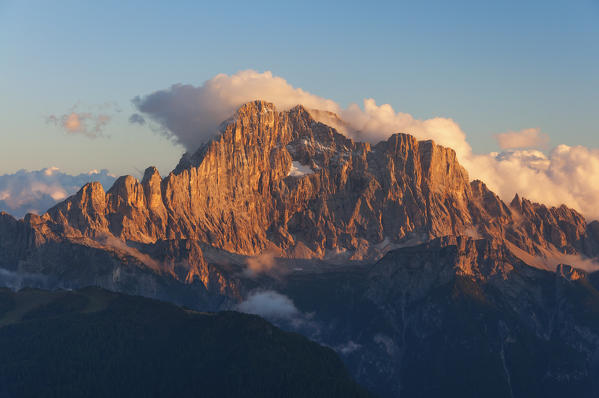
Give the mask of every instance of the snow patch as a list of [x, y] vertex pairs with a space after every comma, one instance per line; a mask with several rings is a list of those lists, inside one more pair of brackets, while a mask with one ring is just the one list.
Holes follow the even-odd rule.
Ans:
[[296, 161], [292, 161], [291, 169], [290, 170], [288, 174], [288, 176], [300, 177], [307, 175], [314, 174], [314, 172], [311, 168], [311, 167], [307, 165], [303, 165], [300, 163]]

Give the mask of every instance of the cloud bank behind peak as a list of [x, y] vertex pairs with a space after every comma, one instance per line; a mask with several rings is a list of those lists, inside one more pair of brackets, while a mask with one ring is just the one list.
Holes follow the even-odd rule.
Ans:
[[[331, 124], [342, 132], [358, 140], [375, 143], [396, 132], [406, 132], [422, 139], [433, 139], [443, 145], [451, 145], [455, 150], [470, 150], [464, 135], [457, 124], [450, 119], [436, 118], [423, 121], [415, 119], [410, 114], [395, 112], [389, 104], [377, 105], [374, 99], [365, 99], [362, 108], [355, 103], [344, 109], [333, 100], [323, 98], [299, 88], [295, 88], [283, 78], [275, 76], [269, 71], [261, 73], [251, 70], [245, 70], [232, 75], [219, 74], [199, 86], [177, 84], [163, 90], [159, 90], [145, 96], [138, 96], [133, 99], [133, 103], [140, 112], [159, 125], [163, 132], [191, 152], [218, 133], [217, 129], [220, 123], [231, 116], [242, 104], [258, 99], [274, 103], [279, 110], [286, 110], [300, 104], [309, 109], [332, 112], [338, 115], [345, 123], [341, 125], [335, 124], [335, 120], [324, 112], [313, 113], [313, 116], [323, 122]], [[131, 122], [142, 123], [138, 114], [133, 114]], [[462, 136], [462, 142], [458, 144], [455, 137]]]
[[[197, 149], [201, 144], [217, 134], [217, 128], [220, 123], [232, 115], [238, 107], [245, 103], [258, 99], [275, 103], [280, 110], [287, 109], [299, 104], [312, 108], [336, 112], [339, 106], [333, 101], [327, 100], [290, 85], [282, 78], [273, 76], [271, 72], [260, 73], [250, 70], [246, 70], [230, 76], [223, 74], [217, 75], [200, 86], [176, 84], [166, 89], [157, 91], [148, 95], [135, 97], [132, 101], [138, 110], [160, 126], [163, 132], [190, 151]], [[138, 123], [140, 119], [136, 116], [134, 121]]]
[[529, 128], [495, 135], [503, 153], [475, 154], [467, 140], [467, 136], [458, 124], [450, 118], [441, 117], [419, 120], [409, 114], [395, 111], [390, 104], [378, 105], [373, 98], [364, 99], [362, 106], [354, 103], [344, 108], [332, 100], [324, 98], [293, 86], [284, 79], [267, 72], [260, 73], [252, 70], [245, 70], [232, 75], [219, 74], [198, 86], [177, 84], [144, 96], [134, 97], [133, 103], [141, 114], [131, 118], [133, 123], [145, 124], [145, 117], [157, 124], [162, 132], [191, 152], [218, 133], [219, 124], [232, 115], [239, 106], [256, 99], [273, 102], [280, 111], [300, 104], [309, 109], [332, 112], [338, 115], [343, 123], [326, 112], [312, 112], [315, 118], [336, 128], [341, 132], [357, 140], [375, 143], [388, 138], [391, 134], [400, 132], [410, 134], [421, 140], [432, 139], [438, 144], [454, 149], [461, 163], [466, 167], [472, 179], [481, 179], [504, 200], [509, 201], [517, 193], [532, 200], [549, 205], [558, 206], [564, 203], [582, 212], [587, 218], [599, 219], [599, 150], [578, 146], [559, 145], [546, 154], [540, 151], [528, 149], [547, 146], [548, 138], [537, 128]]
[[113, 183], [116, 178], [105, 170], [95, 170], [77, 175], [72, 175], [61, 172], [56, 166], [35, 171], [20, 170], [13, 174], [0, 175], [0, 211], [6, 211], [19, 219], [28, 213], [41, 214], [58, 202], [75, 193], [85, 184], [92, 181], [99, 181], [107, 190]]
[[545, 147], [549, 142], [549, 137], [545, 134], [541, 132], [539, 128], [529, 128], [518, 131], [511, 131], [494, 135], [501, 149], [507, 150], [521, 148], [519, 149]]

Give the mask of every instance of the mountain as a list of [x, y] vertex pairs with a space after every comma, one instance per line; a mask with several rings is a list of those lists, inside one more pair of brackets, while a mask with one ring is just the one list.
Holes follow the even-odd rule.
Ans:
[[98, 182], [87, 184], [76, 194], [51, 209], [40, 218], [34, 217], [26, 223], [44, 240], [94, 238], [110, 235], [126, 241], [145, 243], [183, 239], [197, 240], [230, 252], [253, 256], [265, 250], [273, 250], [285, 256], [307, 258], [341, 257], [352, 260], [373, 259], [381, 256], [380, 245], [384, 242], [392, 245], [450, 235], [478, 235], [482, 237], [502, 239], [531, 254], [543, 254], [547, 251], [595, 256], [599, 253], [599, 222], [588, 225], [580, 214], [566, 207], [548, 208], [517, 197], [507, 206], [480, 181], [470, 182], [467, 172], [458, 162], [454, 151], [404, 134], [396, 134], [372, 147], [367, 143], [355, 142], [312, 118], [307, 110], [300, 106], [285, 112], [277, 112], [273, 104], [257, 101], [242, 106], [233, 117], [221, 125], [221, 134], [194, 153], [183, 158], [173, 173], [162, 180], [155, 168], [148, 168], [141, 183], [131, 176], [120, 177], [107, 193]]
[[90, 285], [166, 300], [200, 310], [237, 309], [257, 292], [279, 292], [295, 305], [292, 318], [256, 310], [283, 328], [298, 331], [314, 340], [335, 348], [359, 382], [383, 396], [561, 396], [566, 391], [582, 396], [597, 395], [596, 375], [599, 355], [599, 326], [596, 322], [599, 243], [599, 222], [587, 222], [581, 214], [565, 206], [548, 207], [517, 196], [506, 204], [481, 181], [471, 181], [452, 150], [399, 132], [375, 145], [353, 141], [312, 117], [315, 112], [300, 106], [281, 112], [268, 102], [256, 101], [244, 105], [219, 127], [218, 134], [194, 153], [185, 154], [172, 173], [162, 179], [155, 168], [148, 168], [141, 182], [130, 176], [120, 177], [106, 193], [99, 183], [88, 184], [41, 216], [28, 215], [21, 221], [0, 213], [0, 265], [13, 287], [26, 286], [76, 288]]
[[3, 288], [0, 292], [0, 397], [96, 397], [119, 396], [137, 397], [162, 396], [245, 397], [249, 396], [280, 397], [365, 397], [370, 395], [353, 382], [343, 364], [332, 350], [318, 345], [297, 334], [284, 332], [258, 317], [232, 312], [200, 313], [144, 298], [118, 294], [95, 288], [88, 288], [78, 291], [50, 291], [27, 289], [15, 292]]
[[478, 397], [562, 397], [570, 394], [580, 397], [596, 397], [599, 393], [599, 286], [597, 277], [567, 265], [558, 265], [556, 273], [531, 267], [512, 254], [505, 246], [488, 240], [465, 237], [444, 237], [416, 246], [393, 250], [374, 265], [327, 271], [315, 275], [295, 274], [271, 288], [286, 294], [305, 313], [315, 314], [310, 321], [320, 326], [317, 331], [304, 330], [305, 335], [336, 348], [354, 375], [366, 387], [383, 396], [431, 397], [440, 396]]

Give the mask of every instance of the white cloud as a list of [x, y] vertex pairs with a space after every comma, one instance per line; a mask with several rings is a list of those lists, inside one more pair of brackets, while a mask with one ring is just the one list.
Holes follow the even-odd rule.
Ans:
[[499, 145], [502, 149], [535, 148], [545, 147], [549, 142], [549, 137], [545, 134], [541, 132], [539, 128], [530, 128], [517, 131], [509, 131], [504, 133], [496, 134], [495, 137]]
[[264, 273], [268, 273], [271, 271], [276, 271], [275, 253], [268, 251], [266, 251], [257, 256], [251, 257], [246, 258], [246, 263], [247, 267], [244, 272], [245, 276], [253, 277], [259, 274]]
[[251, 292], [244, 301], [238, 304], [235, 309], [241, 312], [258, 315], [272, 322], [283, 329], [289, 329], [294, 330], [309, 337], [317, 342], [320, 334], [320, 326], [318, 322], [314, 320], [314, 313], [305, 313], [299, 310], [288, 296], [272, 290]]
[[34, 274], [0, 268], [0, 287], [8, 288], [17, 291], [25, 287], [29, 287], [46, 288], [50, 287], [50, 282], [48, 277], [41, 274]]
[[110, 111], [121, 112], [116, 104], [112, 103], [107, 103], [95, 107], [100, 113], [86, 112], [77, 112], [79, 104], [74, 105], [67, 113], [60, 115], [50, 115], [46, 118], [46, 122], [54, 125], [60, 128], [69, 134], [82, 135], [91, 138], [96, 138], [102, 135], [103, 131], [107, 124], [111, 121], [111, 116], [105, 112]]
[[291, 320], [301, 315], [291, 299], [284, 295], [270, 290], [266, 291], [260, 291], [251, 293], [246, 300], [240, 303], [236, 308], [241, 312], [258, 315], [270, 319], [275, 319]]
[[363, 103], [364, 110], [355, 103], [344, 109], [335, 102], [294, 87], [283, 78], [274, 76], [269, 71], [262, 73], [247, 69], [233, 75], [219, 74], [200, 86], [176, 84], [165, 90], [160, 90], [146, 96], [133, 98], [134, 105], [163, 128], [165, 133], [190, 151], [194, 151], [204, 142], [216, 134], [218, 125], [233, 114], [240, 105], [258, 99], [275, 103], [279, 110], [289, 109], [299, 104], [309, 109], [314, 109], [336, 113], [348, 124], [338, 124], [324, 112], [314, 113], [315, 118], [332, 125], [355, 139], [375, 143], [396, 132], [404, 132], [409, 133], [421, 139], [433, 139], [443, 145], [450, 145], [459, 152], [469, 152], [470, 148], [465, 139], [465, 135], [453, 120], [445, 118], [435, 118], [422, 121], [415, 119], [409, 114], [395, 112], [389, 104], [377, 105], [374, 99], [365, 99]]
[[[231, 76], [220, 74], [207, 81], [201, 86], [184, 85], [178, 84], [164, 90], [160, 90], [146, 96], [133, 98], [133, 103], [140, 111], [164, 128], [165, 134], [192, 151], [217, 133], [217, 126], [233, 114], [240, 105], [258, 99], [276, 103], [279, 108], [287, 109], [299, 104], [318, 109], [337, 111], [338, 107], [336, 103], [293, 87], [282, 78], [273, 76], [271, 72], [259, 73], [248, 69]], [[137, 122], [140, 118], [133, 115], [130, 120]]]
[[564, 203], [580, 211], [589, 219], [599, 219], [599, 153], [599, 149], [591, 149], [581, 146], [572, 147], [565, 145], [559, 145], [546, 155], [539, 151], [522, 150], [484, 155], [471, 155], [461, 160], [469, 171], [471, 177], [480, 179], [505, 200], [509, 200], [517, 193], [531, 200], [553, 206], [558, 206]]
[[339, 112], [341, 119], [349, 124], [345, 133], [356, 140], [376, 143], [387, 138], [392, 134], [400, 132], [410, 134], [421, 140], [431, 139], [441, 145], [450, 146], [457, 152], [458, 156], [467, 154], [471, 152], [471, 148], [466, 140], [466, 136], [458, 124], [451, 119], [439, 117], [423, 120], [415, 119], [412, 115], [395, 111], [389, 104], [377, 105], [374, 99], [370, 98], [363, 101], [363, 110], [357, 104], [353, 104]]
[[577, 209], [590, 219], [599, 218], [599, 150], [582, 147], [558, 146], [547, 155], [541, 151], [517, 149], [539, 147], [547, 142], [546, 137], [538, 128], [500, 134], [496, 137], [504, 149], [511, 148], [515, 150], [499, 154], [495, 153], [482, 155], [474, 154], [465, 134], [457, 123], [449, 118], [438, 117], [424, 120], [420, 120], [407, 113], [397, 112], [388, 104], [377, 105], [373, 98], [364, 99], [362, 108], [355, 103], [343, 108], [335, 102], [294, 87], [285, 80], [268, 72], [261, 73], [249, 70], [230, 75], [220, 74], [199, 86], [185, 85], [175, 85], [143, 97], [136, 97], [133, 101], [139, 110], [163, 128], [165, 133], [190, 151], [194, 151], [199, 145], [216, 134], [218, 125], [232, 114], [241, 104], [257, 99], [261, 99], [275, 103], [278, 109], [283, 110], [301, 104], [307, 108], [332, 112], [340, 116], [341, 120], [326, 112], [312, 112], [315, 118], [334, 127], [354, 139], [374, 143], [387, 138], [391, 134], [400, 132], [412, 134], [420, 140], [431, 139], [437, 143], [454, 149], [460, 161], [469, 172], [471, 177], [481, 179], [504, 199], [509, 201], [516, 192], [532, 200], [550, 205], [566, 204]]
[[76, 175], [71, 175], [61, 172], [56, 166], [36, 171], [21, 170], [13, 174], [0, 175], [0, 211], [6, 211], [16, 217], [22, 217], [29, 212], [41, 214], [56, 203], [75, 193], [85, 184], [92, 181], [100, 181], [107, 190], [115, 180], [115, 176], [109, 174], [107, 170], [97, 171]]

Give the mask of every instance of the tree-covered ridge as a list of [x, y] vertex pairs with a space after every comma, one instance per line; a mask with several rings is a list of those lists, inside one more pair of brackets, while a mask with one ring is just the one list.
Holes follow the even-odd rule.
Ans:
[[138, 297], [111, 293], [95, 287], [72, 292], [62, 291], [52, 292], [28, 289], [16, 293], [9, 290], [0, 290], [0, 397], [162, 397], [167, 396], [190, 397], [248, 397], [253, 396], [276, 397], [360, 397], [369, 395], [354, 382], [335, 353], [297, 334], [284, 332], [259, 317], [232, 312], [210, 314], [191, 311], [170, 304]]

